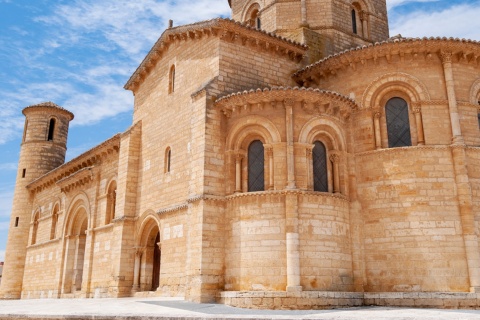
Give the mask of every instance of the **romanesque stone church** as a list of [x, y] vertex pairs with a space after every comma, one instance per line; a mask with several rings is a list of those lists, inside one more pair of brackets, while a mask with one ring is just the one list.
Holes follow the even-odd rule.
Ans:
[[480, 43], [466, 39], [389, 37], [386, 0], [230, 0], [232, 19], [215, 19], [166, 29], [124, 86], [134, 94], [132, 126], [68, 162], [64, 161], [71, 112], [49, 101], [24, 108], [25, 120], [0, 298], [91, 298], [141, 296], [171, 296], [197, 302], [219, 302], [235, 306], [258, 308], [319, 308], [368, 304], [452, 307], [478, 307], [480, 303], [480, 254], [478, 237], [480, 230]]

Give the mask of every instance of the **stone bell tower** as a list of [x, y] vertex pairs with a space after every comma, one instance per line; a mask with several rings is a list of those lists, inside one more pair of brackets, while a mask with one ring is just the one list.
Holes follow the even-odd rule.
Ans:
[[0, 288], [0, 299], [18, 299], [21, 295], [25, 261], [33, 210], [29, 192], [26, 187], [30, 183], [41, 176], [63, 164], [65, 160], [66, 147], [69, 123], [74, 117], [72, 113], [50, 102], [40, 104], [27, 107], [22, 111], [26, 118], [21, 148], [9, 229], [2, 280]]
[[229, 0], [233, 19], [246, 23], [252, 26], [301, 43], [306, 44], [310, 47], [309, 54], [310, 63], [350, 48], [386, 40], [389, 36], [386, 2], [385, 0], [348, 0], [342, 1], [326, 0]]

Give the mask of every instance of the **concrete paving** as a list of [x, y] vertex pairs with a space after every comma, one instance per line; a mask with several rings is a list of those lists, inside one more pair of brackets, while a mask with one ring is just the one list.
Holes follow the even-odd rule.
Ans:
[[366, 320], [387, 319], [405, 320], [410, 319], [461, 320], [480, 319], [480, 310], [448, 310], [403, 308], [369, 307], [329, 310], [304, 310], [300, 311], [278, 310], [255, 310], [235, 308], [218, 304], [197, 304], [174, 298], [125, 298], [123, 299], [71, 299], [13, 300], [0, 300], [0, 319], [25, 319], [32, 320], [36, 319], [55, 320], [63, 319], [76, 320], [84, 319], [107, 320], [143, 320], [164, 319], [187, 320], [202, 319], [240, 319], [244, 320], [263, 319], [316, 319], [335, 320], [362, 319]]

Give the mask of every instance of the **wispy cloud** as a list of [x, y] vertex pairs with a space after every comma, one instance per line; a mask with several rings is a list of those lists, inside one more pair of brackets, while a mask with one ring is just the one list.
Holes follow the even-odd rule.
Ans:
[[14, 71], [17, 76], [6, 73], [3, 78], [4, 85], [0, 86], [0, 115], [5, 121], [0, 122], [0, 145], [22, 134], [24, 119], [20, 112], [25, 106], [51, 100], [75, 113], [74, 125], [89, 125], [133, 109], [133, 96], [122, 87], [166, 27], [169, 19], [174, 19], [176, 25], [188, 23], [220, 16], [229, 16], [230, 10], [226, 0], [201, 0], [194, 3], [186, 0], [139, 0], [135, 1], [123, 0], [74, 0], [53, 5], [51, 10], [33, 18], [37, 25], [38, 35], [13, 25], [17, 38], [0, 38], [0, 59], [10, 61], [18, 66]]
[[0, 250], [0, 262], [4, 262], [5, 260], [5, 252], [4, 250]]
[[451, 6], [439, 11], [419, 11], [403, 16], [401, 20], [399, 19], [391, 23], [390, 28], [390, 35], [401, 34], [407, 37], [440, 36], [464, 38], [480, 40], [480, 19], [477, 18], [480, 16], [480, 2], [469, 4], [463, 4]]
[[396, 7], [410, 3], [419, 3], [434, 2], [438, 2], [442, 0], [387, 0], [387, 6], [388, 10], [390, 10]]
[[[0, 219], [4, 219], [10, 217], [12, 205], [13, 193], [14, 186], [10, 186], [10, 188], [0, 189]], [[0, 221], [0, 227], [1, 225], [2, 221], [1, 223]]]
[[0, 169], [1, 171], [10, 170], [16, 170], [18, 166], [17, 163], [0, 163]]

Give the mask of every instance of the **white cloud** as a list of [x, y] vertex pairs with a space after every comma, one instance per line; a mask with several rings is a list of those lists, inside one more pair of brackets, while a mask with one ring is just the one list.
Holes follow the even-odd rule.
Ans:
[[480, 2], [475, 4], [465, 4], [453, 6], [437, 12], [414, 12], [408, 15], [403, 15], [402, 18], [390, 24], [390, 35], [401, 34], [406, 37], [422, 37], [427, 36], [469, 38], [467, 39], [480, 40], [480, 19], [477, 18], [480, 16]]
[[387, 0], [387, 9], [390, 10], [396, 7], [409, 3], [417, 3], [434, 2], [438, 2], [442, 0]]
[[[62, 34], [66, 35], [65, 28], [70, 28], [70, 34], [75, 34], [75, 37], [64, 37], [64, 44], [83, 40], [92, 32], [100, 32], [106, 40], [117, 46], [126, 53], [130, 55], [137, 55], [147, 48], [150, 48], [167, 26], [167, 21], [172, 18], [176, 25], [190, 23], [221, 16], [227, 16], [231, 13], [227, 0], [203, 0], [194, 2], [187, 0], [174, 1], [170, 0], [139, 0], [133, 2], [129, 0], [106, 0], [102, 1], [78, 0], [65, 5], [61, 5], [56, 8], [54, 17], [43, 17], [38, 19], [43, 22], [62, 26]], [[137, 60], [142, 57], [136, 57]]]
[[[14, 186], [11, 186], [11, 190], [7, 188], [0, 190], [0, 219], [10, 217], [11, 213], [12, 204], [13, 198], [13, 194]], [[0, 222], [0, 229], [1, 231], [2, 222]]]
[[18, 166], [18, 164], [16, 163], [0, 163], [0, 171], [11, 170], [16, 170]]
[[0, 262], [4, 262], [5, 260], [5, 252], [4, 250], [0, 250]]

